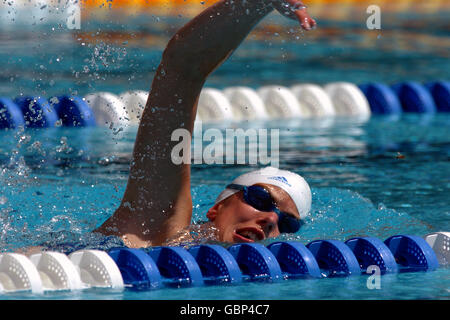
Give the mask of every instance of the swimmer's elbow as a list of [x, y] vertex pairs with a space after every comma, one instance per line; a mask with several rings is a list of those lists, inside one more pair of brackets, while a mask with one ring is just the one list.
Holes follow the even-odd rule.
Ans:
[[186, 41], [180, 40], [177, 33], [169, 42], [163, 53], [161, 64], [166, 68], [172, 70], [184, 79], [196, 80], [200, 82], [205, 80], [207, 77], [214, 69], [218, 63], [214, 62], [210, 55], [191, 44], [186, 43]]

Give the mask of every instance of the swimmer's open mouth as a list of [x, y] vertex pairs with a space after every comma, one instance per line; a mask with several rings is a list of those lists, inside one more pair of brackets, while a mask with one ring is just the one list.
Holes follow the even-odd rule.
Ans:
[[261, 229], [249, 227], [250, 228], [242, 228], [234, 231], [234, 238], [235, 242], [249, 242], [247, 243], [263, 240], [265, 237], [264, 233]]

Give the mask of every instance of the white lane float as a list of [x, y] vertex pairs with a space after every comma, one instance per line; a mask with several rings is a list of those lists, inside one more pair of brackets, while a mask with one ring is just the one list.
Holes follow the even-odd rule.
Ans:
[[196, 116], [194, 123], [194, 132], [196, 132], [195, 128], [198, 128], [199, 126], [201, 127], [203, 122], [201, 118], [197, 113]]
[[19, 15], [19, 3], [16, 1], [0, 1], [0, 25], [3, 29], [7, 29], [14, 25], [17, 21], [17, 19]]
[[323, 88], [317, 85], [313, 84], [298, 84], [289, 88], [296, 97], [301, 105], [307, 108], [309, 112], [312, 117], [330, 117], [335, 116], [335, 112], [333, 104], [330, 98]]
[[334, 106], [335, 111], [337, 116], [356, 116], [365, 118], [370, 116], [371, 112], [369, 104], [363, 92], [355, 85], [351, 83], [343, 82], [336, 82], [327, 84], [324, 88], [325, 91], [329, 96]]
[[199, 98], [197, 111], [197, 115], [205, 122], [218, 121], [230, 121], [234, 120], [233, 114], [232, 107], [228, 99], [223, 92], [217, 89], [213, 88], [204, 88], [201, 92]]
[[15, 253], [5, 253], [0, 255], [0, 293], [4, 293], [26, 291], [30, 291], [36, 294], [43, 293], [43, 285], [38, 271], [34, 264], [24, 255]]
[[39, 273], [45, 291], [66, 290], [77, 290], [84, 289], [84, 287], [79, 274], [75, 266], [65, 254], [57, 252], [41, 252], [30, 256], [30, 260], [36, 267]]
[[450, 265], [450, 232], [435, 232], [437, 233], [432, 233], [426, 236], [425, 235], [425, 239], [430, 246], [435, 252], [438, 259], [439, 265]]
[[99, 92], [86, 95], [83, 99], [87, 102], [94, 112], [97, 125], [102, 126], [108, 126], [112, 129], [115, 128], [117, 129], [124, 126], [128, 125], [127, 117], [127, 113], [124, 104], [117, 95], [111, 93], [105, 92]]
[[230, 102], [233, 112], [235, 120], [248, 120], [267, 119], [268, 117], [263, 100], [261, 98], [254, 89], [247, 87], [238, 86], [240, 87], [229, 87], [223, 90], [223, 92]]
[[[60, 22], [65, 22], [67, 15], [64, 15], [63, 9], [64, 5], [59, 5], [51, 0], [37, 0], [33, 1], [25, 0], [14, 0], [10, 1], [0, 1], [0, 24], [4, 23], [5, 27], [12, 26], [27, 26], [27, 27], [54, 22], [58, 16]], [[68, 1], [75, 1], [73, 0], [65, 0]]]
[[271, 85], [267, 86], [263, 86], [256, 91], [263, 101], [265, 105], [267, 114], [272, 118], [288, 118], [297, 117], [299, 118], [308, 117], [307, 110], [302, 109], [302, 108], [296, 97], [294, 95], [287, 87], [275, 85]]
[[84, 285], [90, 287], [97, 287], [118, 289], [122, 289], [124, 285], [123, 279], [120, 271], [116, 264], [113, 260], [106, 252], [98, 250], [80, 250], [70, 254], [69, 259], [75, 266], [79, 272], [80, 278]]
[[126, 120], [128, 120], [130, 124], [134, 125], [138, 125], [140, 121], [141, 117], [146, 105], [148, 97], [148, 92], [141, 90], [137, 90], [133, 91], [128, 91], [121, 94], [119, 98], [124, 105], [127, 116], [126, 115]]
[[[26, 13], [27, 13], [27, 17], [28, 23], [39, 24], [44, 24], [48, 23], [51, 19], [51, 15], [50, 11], [54, 11], [55, 7], [52, 7], [52, 0], [38, 0], [28, 3], [24, 5], [29, 7]], [[31, 15], [31, 20], [30, 18]]]
[[81, 12], [80, 1], [78, 0], [66, 0], [62, 1], [48, 0], [37, 0], [33, 1], [25, 0], [21, 0], [26, 3], [21, 5], [23, 12], [21, 17], [25, 23], [32, 25], [43, 24], [59, 24], [67, 26], [70, 29], [79, 29], [80, 27]]

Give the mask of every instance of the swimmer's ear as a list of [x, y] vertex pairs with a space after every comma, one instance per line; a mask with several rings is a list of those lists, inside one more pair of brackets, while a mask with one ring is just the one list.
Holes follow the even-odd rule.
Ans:
[[206, 215], [206, 216], [212, 223], [216, 218], [218, 213], [221, 206], [221, 203], [219, 202], [209, 209]]

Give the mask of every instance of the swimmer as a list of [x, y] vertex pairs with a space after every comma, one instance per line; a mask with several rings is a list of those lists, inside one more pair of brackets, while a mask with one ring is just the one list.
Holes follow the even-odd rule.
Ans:
[[[172, 144], [171, 137], [173, 131], [180, 128], [188, 129], [192, 135], [200, 92], [208, 76], [229, 57], [258, 22], [275, 9], [287, 17], [297, 20], [303, 29], [310, 30], [316, 26], [315, 20], [310, 17], [301, 1], [295, 0], [222, 0], [203, 11], [184, 26], [172, 37], [164, 51], [161, 62], [154, 77], [148, 100], [138, 129], [127, 186], [120, 205], [113, 215], [94, 231], [107, 236], [116, 236], [122, 239], [126, 246], [136, 248], [161, 245], [189, 237], [187, 230], [191, 223], [192, 211], [192, 202], [190, 186], [190, 164], [175, 165], [171, 159]], [[229, 184], [206, 214], [209, 221], [201, 226], [211, 231], [217, 241], [233, 243], [238, 242], [252, 242], [278, 236], [282, 233], [294, 233], [298, 230], [311, 205], [311, 193], [308, 185], [302, 177], [292, 172], [269, 167], [242, 175]]]

